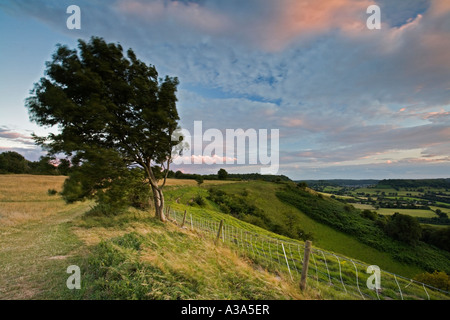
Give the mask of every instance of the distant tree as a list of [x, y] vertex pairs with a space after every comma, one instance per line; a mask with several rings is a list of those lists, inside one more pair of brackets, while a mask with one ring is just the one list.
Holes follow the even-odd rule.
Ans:
[[221, 168], [218, 172], [218, 179], [221, 180], [226, 180], [228, 176], [228, 172], [224, 169]]
[[175, 173], [174, 177], [177, 179], [181, 179], [183, 176], [183, 172], [179, 170], [178, 169]]
[[305, 182], [301, 182], [297, 183], [297, 186], [302, 189], [306, 189], [308, 186], [309, 185]]
[[[76, 189], [83, 188], [81, 195], [87, 195], [94, 190], [102, 190], [113, 183], [122, 184], [129, 168], [139, 165], [145, 174], [145, 181], [152, 193], [155, 206], [155, 214], [161, 221], [165, 221], [163, 188], [165, 184], [174, 149], [183, 140], [172, 141], [173, 134], [177, 131], [179, 118], [176, 106], [178, 78], [159, 78], [155, 67], [138, 60], [134, 52], [130, 48], [124, 57], [122, 46], [111, 43], [106, 43], [102, 38], [92, 37], [89, 43], [79, 39], [78, 50], [59, 45], [50, 62], [46, 64], [45, 76], [37, 83], [26, 103], [29, 111], [31, 120], [42, 126], [58, 126], [60, 132], [46, 137], [35, 137], [35, 141], [53, 155], [61, 152], [77, 160], [70, 177], [72, 180], [71, 187]], [[155, 166], [162, 168], [163, 175], [156, 176], [153, 170]], [[94, 174], [87, 177], [82, 174], [87, 171]], [[113, 166], [109, 170], [107, 164]]]
[[364, 217], [371, 220], [375, 221], [377, 218], [377, 213], [367, 209], [364, 209], [361, 214]]
[[195, 180], [197, 183], [199, 187], [202, 183], [203, 185], [204, 179], [201, 175], [197, 175], [197, 178], [196, 176]]
[[68, 175], [70, 171], [70, 167], [71, 165], [69, 160], [67, 159], [60, 159], [59, 162], [59, 164], [57, 168], [60, 175], [64, 175], [66, 176]]
[[175, 178], [175, 172], [171, 170], [170, 169], [167, 175], [167, 178]]
[[0, 172], [7, 173], [16, 173], [14, 174], [27, 173], [29, 170], [29, 162], [20, 154], [14, 151], [7, 151], [0, 154]]
[[57, 167], [54, 163], [54, 158], [49, 156], [41, 156], [39, 160], [39, 161], [31, 163], [32, 169], [33, 167], [32, 171], [34, 174], [47, 175], [54, 175], [58, 174]]
[[436, 209], [435, 212], [440, 218], [448, 218], [448, 217], [447, 213], [444, 212], [440, 209]]

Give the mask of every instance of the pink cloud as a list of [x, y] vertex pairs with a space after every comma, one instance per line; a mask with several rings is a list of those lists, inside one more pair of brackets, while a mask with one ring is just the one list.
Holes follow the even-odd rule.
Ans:
[[361, 30], [366, 27], [366, 20], [360, 18], [366, 13], [366, 9], [375, 1], [367, 0], [337, 0], [319, 1], [297, 0], [286, 0], [279, 5], [279, 9], [271, 21], [265, 22], [263, 46], [270, 51], [276, 51], [282, 49], [291, 42], [298, 38], [307, 37], [330, 31], [336, 29], [347, 31]]
[[149, 2], [144, 2], [137, 0], [125, 1], [121, 0], [117, 5], [117, 9], [122, 13], [140, 17], [149, 22], [162, 21], [173, 21], [182, 26], [189, 27], [210, 33], [220, 32], [230, 28], [231, 22], [225, 15], [212, 11], [196, 3], [184, 3], [177, 1], [166, 1], [160, 0]]
[[234, 158], [216, 155], [209, 156], [201, 155], [193, 155], [189, 156], [186, 156], [176, 157], [177, 161], [181, 161], [185, 164], [189, 163], [190, 164], [209, 164], [207, 165], [216, 164], [223, 164], [229, 162], [233, 162], [237, 161], [237, 158]]
[[304, 123], [305, 122], [301, 119], [297, 118], [283, 118], [284, 123], [285, 121], [285, 126], [288, 127], [299, 127], [303, 125]]

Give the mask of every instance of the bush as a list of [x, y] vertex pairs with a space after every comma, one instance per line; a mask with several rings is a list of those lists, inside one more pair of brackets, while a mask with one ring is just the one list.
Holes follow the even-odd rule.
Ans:
[[125, 207], [111, 204], [103, 203], [99, 203], [96, 205], [87, 212], [84, 214], [87, 216], [97, 216], [95, 217], [102, 216], [106, 216], [106, 217], [119, 215], [125, 212]]
[[421, 240], [425, 242], [433, 245], [437, 247], [450, 252], [450, 226], [443, 228], [439, 228], [427, 226], [423, 227], [422, 228], [422, 238]]
[[193, 198], [193, 202], [198, 205], [202, 207], [203, 206], [207, 203], [206, 202], [204, 198], [199, 194], [197, 196]]
[[48, 195], [52, 195], [50, 196], [55, 195], [57, 194], [57, 191], [54, 189], [48, 189]]
[[433, 273], [425, 273], [417, 275], [414, 279], [415, 280], [429, 285], [442, 290], [449, 291], [450, 289], [450, 279], [448, 275], [444, 272], [433, 271], [435, 272]]
[[413, 245], [417, 244], [421, 237], [422, 230], [418, 221], [414, 218], [410, 216], [397, 213], [395, 213], [389, 220], [385, 227], [385, 231], [387, 235], [397, 240]]
[[378, 216], [376, 212], [373, 212], [367, 209], [366, 209], [361, 212], [361, 216], [363, 216], [363, 217], [373, 221], [377, 220], [377, 218]]

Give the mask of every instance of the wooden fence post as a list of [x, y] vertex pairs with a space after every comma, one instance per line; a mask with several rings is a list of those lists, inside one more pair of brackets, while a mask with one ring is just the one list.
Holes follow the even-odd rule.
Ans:
[[306, 282], [308, 270], [309, 260], [312, 245], [311, 241], [307, 240], [305, 243], [305, 250], [304, 255], [302, 268], [300, 286], [300, 288], [303, 292], [306, 288]]
[[218, 232], [217, 235], [215, 242], [216, 246], [218, 242], [219, 238], [220, 240], [221, 231], [222, 233], [223, 224], [223, 220], [220, 221]]
[[185, 209], [183, 219], [181, 226], [181, 228], [183, 228], [185, 223], [187, 211]]

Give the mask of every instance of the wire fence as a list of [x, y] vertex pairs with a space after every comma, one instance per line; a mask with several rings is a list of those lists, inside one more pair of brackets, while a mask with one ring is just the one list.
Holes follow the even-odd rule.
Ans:
[[[390, 300], [450, 300], [450, 292], [445, 291], [417, 281], [394, 274], [355, 260], [313, 247], [310, 253], [309, 266], [309, 271], [307, 275], [307, 285], [312, 287], [326, 295], [330, 295], [339, 299]], [[199, 233], [216, 241], [220, 241], [228, 246], [238, 254], [245, 256], [268, 271], [285, 277], [294, 282], [300, 283], [305, 247], [305, 242], [294, 240], [284, 240], [249, 231], [227, 222], [212, 217], [200, 216], [191, 213], [169, 210], [169, 219], [178, 225]], [[221, 233], [218, 232], [221, 225]]]

